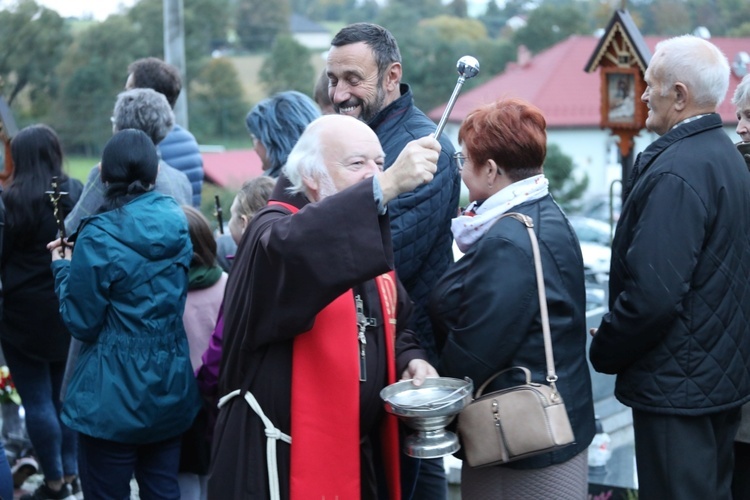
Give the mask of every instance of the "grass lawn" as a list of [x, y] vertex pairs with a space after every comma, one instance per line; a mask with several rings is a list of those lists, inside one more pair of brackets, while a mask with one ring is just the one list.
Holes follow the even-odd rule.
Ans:
[[[212, 228], [216, 226], [215, 195], [219, 195], [222, 209], [224, 223], [227, 224], [230, 216], [230, 208], [236, 193], [234, 189], [224, 189], [205, 181], [203, 185], [202, 196], [201, 211], [208, 220]], [[70, 177], [78, 179], [85, 185], [89, 173], [92, 167], [98, 163], [99, 158], [95, 158], [83, 156], [66, 156], [64, 163], [64, 170]]]
[[83, 156], [67, 156], [64, 160], [64, 170], [70, 177], [78, 179], [84, 184], [92, 167], [98, 163], [99, 159]]

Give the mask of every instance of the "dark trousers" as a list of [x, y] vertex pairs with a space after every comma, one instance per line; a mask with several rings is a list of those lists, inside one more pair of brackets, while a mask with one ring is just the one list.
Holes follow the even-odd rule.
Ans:
[[177, 477], [180, 454], [180, 436], [159, 442], [142, 445], [126, 444], [91, 437], [83, 434], [79, 434], [79, 470], [84, 498], [103, 500], [130, 500], [130, 481], [134, 474], [138, 484], [140, 498], [144, 500], [179, 500], [180, 492]]
[[63, 424], [59, 416], [62, 406], [60, 391], [65, 362], [48, 362], [33, 358], [11, 344], [4, 342], [2, 347], [11, 375], [22, 401], [25, 412], [25, 423], [29, 437], [46, 480], [51, 481], [59, 480], [66, 476], [77, 475], [77, 440], [75, 432]]
[[402, 453], [400, 458], [401, 460], [401, 474], [402, 498], [409, 500], [446, 500], [448, 495], [448, 485], [442, 458], [434, 459], [419, 459], [410, 457]]
[[665, 415], [633, 410], [633, 420], [639, 489], [639, 500], [730, 500], [733, 463], [733, 441], [739, 425], [740, 407], [704, 416], [685, 416]]
[[734, 454], [735, 458], [734, 467], [734, 472], [732, 482], [732, 496], [733, 500], [741, 500], [750, 499], [750, 444], [741, 442], [734, 442]]

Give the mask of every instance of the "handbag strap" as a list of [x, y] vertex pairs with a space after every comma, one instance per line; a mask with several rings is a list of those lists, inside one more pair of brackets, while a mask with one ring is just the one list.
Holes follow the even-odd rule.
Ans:
[[[515, 212], [511, 212], [501, 215], [498, 220], [506, 217], [510, 217], [524, 224], [527, 229], [530, 238], [535, 268], [541, 317], [547, 373], [546, 379], [555, 394], [557, 391], [555, 384], [558, 379], [555, 370], [548, 312], [543, 272], [538, 242], [534, 229], [534, 223], [532, 218], [527, 215]], [[490, 380], [495, 378], [500, 372], [490, 377]]]

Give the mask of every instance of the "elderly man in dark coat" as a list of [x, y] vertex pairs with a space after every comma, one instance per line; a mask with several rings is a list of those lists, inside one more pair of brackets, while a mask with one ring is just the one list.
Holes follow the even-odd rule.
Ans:
[[386, 205], [391, 199], [433, 179], [441, 145], [430, 136], [414, 141], [402, 152], [411, 160], [383, 173], [384, 153], [375, 133], [352, 117], [329, 115], [312, 122], [292, 151], [267, 208], [256, 215], [241, 241], [225, 298], [225, 344], [219, 384], [221, 407], [215, 432], [208, 494], [212, 498], [325, 498], [400, 498], [397, 429], [392, 417], [385, 416], [378, 392], [398, 377], [413, 378], [416, 385], [436, 373], [407, 329], [411, 302], [393, 273], [393, 253]]
[[648, 86], [641, 98], [649, 107], [646, 127], [661, 136], [637, 157], [613, 243], [610, 279], [610, 312], [605, 314], [591, 344], [590, 359], [596, 371], [617, 374], [615, 396], [632, 408], [640, 499], [731, 499], [732, 443], [739, 424], [741, 405], [750, 399], [750, 176], [742, 158], [723, 129], [721, 117], [715, 111], [727, 92], [730, 70], [725, 56], [711, 42], [692, 36], [683, 36], [660, 42], [644, 76]]

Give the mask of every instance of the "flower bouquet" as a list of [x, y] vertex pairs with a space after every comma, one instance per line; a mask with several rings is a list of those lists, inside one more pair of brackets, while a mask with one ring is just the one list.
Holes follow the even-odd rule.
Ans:
[[14, 384], [7, 366], [0, 366], [0, 403], [12, 402], [18, 405], [21, 405], [21, 399]]

